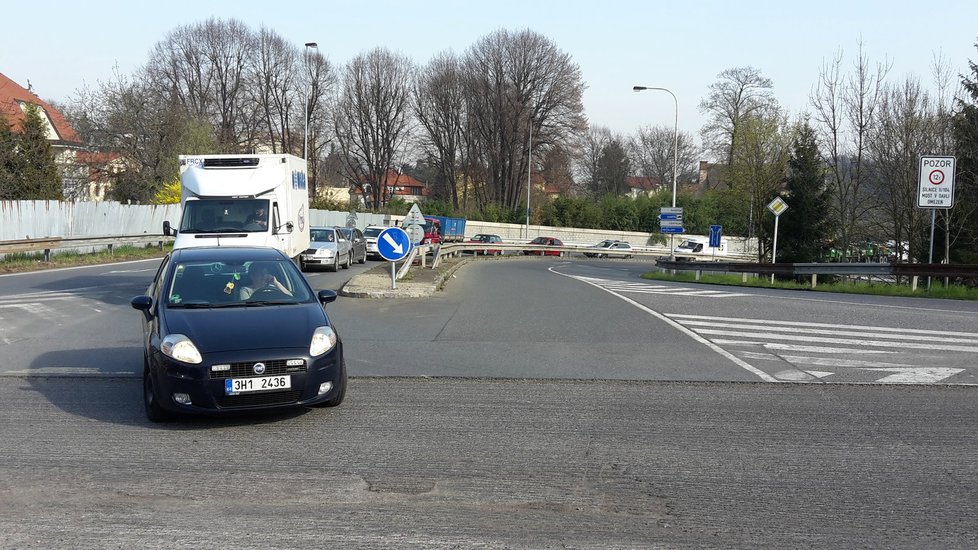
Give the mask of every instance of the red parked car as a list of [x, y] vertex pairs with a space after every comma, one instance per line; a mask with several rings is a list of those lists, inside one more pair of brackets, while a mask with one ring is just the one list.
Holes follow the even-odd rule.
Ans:
[[[563, 246], [563, 242], [558, 239], [553, 237], [537, 237], [528, 243], [529, 245], [540, 246]], [[557, 256], [561, 257], [564, 256], [564, 252], [560, 250], [525, 250], [522, 252], [526, 255], [532, 255]]]

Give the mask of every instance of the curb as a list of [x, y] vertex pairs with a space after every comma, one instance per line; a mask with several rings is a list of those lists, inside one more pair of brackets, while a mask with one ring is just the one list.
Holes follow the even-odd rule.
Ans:
[[458, 269], [472, 260], [463, 258], [441, 273], [437, 274], [432, 282], [416, 283], [409, 281], [398, 282], [397, 288], [390, 288], [390, 276], [386, 274], [366, 273], [356, 276], [349, 281], [338, 291], [338, 295], [353, 298], [424, 298], [429, 297], [441, 288], [446, 280], [453, 276]]

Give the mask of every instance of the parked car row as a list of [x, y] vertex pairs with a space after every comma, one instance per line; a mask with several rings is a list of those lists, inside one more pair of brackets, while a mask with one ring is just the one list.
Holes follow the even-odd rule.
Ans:
[[304, 270], [313, 267], [325, 267], [330, 271], [338, 271], [340, 267], [347, 269], [354, 263], [365, 263], [367, 256], [367, 240], [363, 232], [356, 228], [336, 227], [311, 227], [310, 232], [310, 247], [300, 255], [300, 267]]
[[[325, 267], [332, 272], [347, 268], [354, 263], [364, 263], [367, 258], [382, 259], [377, 248], [377, 238], [387, 226], [368, 226], [362, 231], [356, 228], [334, 227], [311, 227], [311, 246], [300, 258], [302, 270], [314, 267]], [[586, 257], [607, 258], [633, 258], [633, 250], [629, 242], [613, 239], [608, 239], [595, 244], [583, 252]], [[504, 253], [503, 249], [487, 246], [494, 244], [503, 244], [503, 240], [499, 235], [478, 233], [467, 240], [466, 244], [486, 244], [485, 248], [465, 251], [472, 254], [498, 256]], [[565, 243], [556, 237], [539, 236], [526, 244], [536, 247], [562, 247]], [[568, 251], [543, 249], [522, 251], [522, 255], [551, 256], [564, 257]]]

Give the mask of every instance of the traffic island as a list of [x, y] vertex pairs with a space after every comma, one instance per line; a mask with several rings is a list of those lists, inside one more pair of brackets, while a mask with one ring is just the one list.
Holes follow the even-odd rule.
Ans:
[[[392, 288], [390, 262], [385, 262], [352, 278], [339, 290], [338, 294], [345, 297], [360, 298], [424, 298], [432, 295], [443, 286], [444, 282], [452, 276], [457, 269], [469, 262], [471, 258], [443, 258], [439, 263], [437, 268], [423, 268], [419, 266], [413, 266], [404, 278], [396, 281], [396, 288]], [[402, 263], [398, 262], [395, 269], [400, 269]]]

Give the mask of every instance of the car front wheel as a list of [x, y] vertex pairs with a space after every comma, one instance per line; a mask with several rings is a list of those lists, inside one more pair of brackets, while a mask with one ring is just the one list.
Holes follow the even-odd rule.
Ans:
[[165, 422], [171, 419], [170, 413], [162, 408], [159, 403], [159, 398], [148, 367], [144, 369], [143, 382], [144, 405], [147, 419], [155, 423]]

